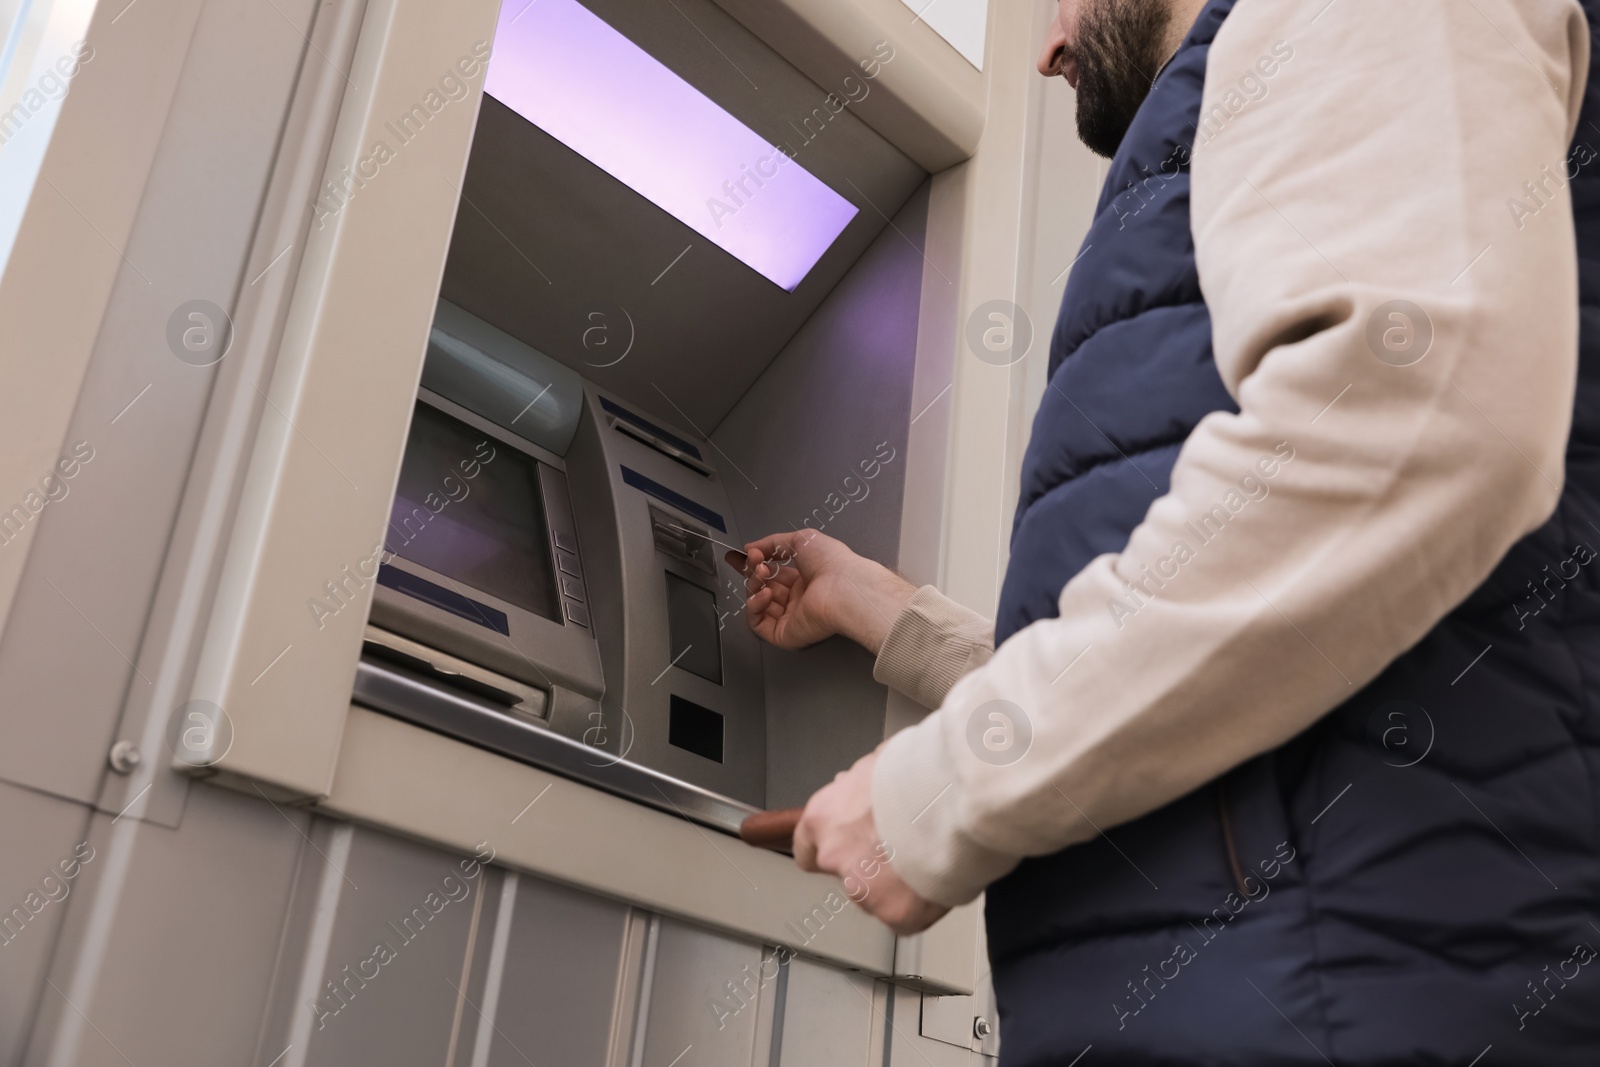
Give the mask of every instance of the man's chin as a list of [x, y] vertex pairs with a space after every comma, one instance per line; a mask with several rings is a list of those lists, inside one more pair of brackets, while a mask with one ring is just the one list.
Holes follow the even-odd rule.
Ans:
[[1125, 136], [1130, 123], [1118, 121], [1100, 113], [1086, 110], [1082, 105], [1081, 95], [1077, 118], [1077, 130], [1080, 141], [1093, 153], [1109, 160], [1115, 156]]

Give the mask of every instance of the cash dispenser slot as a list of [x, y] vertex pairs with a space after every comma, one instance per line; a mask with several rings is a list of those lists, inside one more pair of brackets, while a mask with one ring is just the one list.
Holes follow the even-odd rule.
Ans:
[[715, 470], [706, 462], [695, 445], [609, 400], [602, 397], [600, 403], [611, 429], [629, 436], [704, 477], [711, 477]]
[[548, 718], [548, 692], [525, 685], [419, 643], [370, 625], [365, 630], [363, 653], [367, 658], [403, 668], [418, 676], [460, 689], [491, 703], [505, 707], [510, 714], [526, 720], [542, 721]]

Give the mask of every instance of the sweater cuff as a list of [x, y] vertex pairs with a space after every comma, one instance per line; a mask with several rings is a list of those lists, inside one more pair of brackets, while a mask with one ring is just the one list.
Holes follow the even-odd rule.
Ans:
[[872, 779], [873, 815], [878, 836], [890, 847], [892, 867], [920, 897], [952, 908], [973, 900], [992, 882], [1012, 870], [1021, 859], [991, 850], [969, 837], [959, 823], [965, 803], [963, 787], [946, 750], [941, 713], [935, 713], [917, 725], [898, 732], [880, 747]]
[[923, 586], [915, 593], [891, 625], [874, 664], [873, 678], [929, 708], [937, 708], [958, 680], [992, 655], [993, 623], [938, 592], [933, 586]]

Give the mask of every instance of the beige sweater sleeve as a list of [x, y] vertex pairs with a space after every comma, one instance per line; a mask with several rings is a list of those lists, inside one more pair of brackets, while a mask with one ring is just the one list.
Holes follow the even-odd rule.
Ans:
[[958, 680], [987, 662], [993, 653], [994, 622], [942, 595], [931, 585], [919, 589], [892, 623], [874, 665], [874, 678], [929, 708], [938, 708]]
[[[952, 688], [937, 711], [883, 745], [873, 779], [874, 816], [903, 876], [923, 896], [948, 905], [967, 901], [1026, 856], [1050, 853], [1157, 808], [1291, 737], [1355, 693], [1480, 584], [1513, 543], [1548, 517], [1558, 496], [1575, 386], [1578, 313], [1573, 218], [1563, 178], [1588, 64], [1586, 21], [1574, 0], [1339, 1], [1306, 5], [1239, 0], [1210, 53], [1202, 126], [1192, 164], [1192, 218], [1200, 280], [1212, 314], [1216, 365], [1241, 410], [1207, 416], [1182, 448], [1169, 485], [1121, 553], [1098, 558], [1060, 592], [1059, 617], [1026, 627]], [[939, 654], [941, 679], [957, 654]]]

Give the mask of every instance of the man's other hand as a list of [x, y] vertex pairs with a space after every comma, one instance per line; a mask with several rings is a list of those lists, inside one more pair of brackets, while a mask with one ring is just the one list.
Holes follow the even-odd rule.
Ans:
[[804, 870], [826, 872], [841, 878], [851, 899], [900, 935], [910, 935], [927, 929], [950, 909], [923, 899], [902, 880], [891, 864], [892, 854], [877, 835], [871, 804], [871, 781], [876, 752], [867, 754], [810, 798], [793, 837], [796, 861]]

